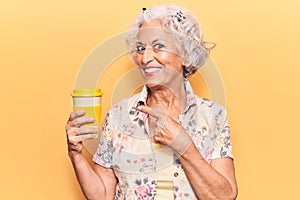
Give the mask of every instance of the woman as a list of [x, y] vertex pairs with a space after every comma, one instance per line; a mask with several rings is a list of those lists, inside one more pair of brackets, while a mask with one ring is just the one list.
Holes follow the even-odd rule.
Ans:
[[145, 82], [142, 92], [119, 102], [110, 109], [107, 115], [97, 151], [93, 158], [96, 165], [92, 168], [82, 154], [82, 139], [81, 135], [97, 134], [98, 130], [90, 128], [82, 128], [81, 125], [91, 123], [94, 119], [84, 115], [83, 111], [76, 111], [72, 112], [66, 127], [69, 154], [82, 190], [87, 199], [235, 199], [237, 195], [237, 186], [235, 178], [228, 124], [226, 110], [215, 102], [195, 96], [186, 77], [194, 73], [205, 61], [209, 50], [202, 41], [202, 33], [196, 21], [188, 11], [176, 6], [158, 6], [151, 9], [144, 10], [133, 23], [128, 33], [126, 42], [134, 62], [138, 65]]

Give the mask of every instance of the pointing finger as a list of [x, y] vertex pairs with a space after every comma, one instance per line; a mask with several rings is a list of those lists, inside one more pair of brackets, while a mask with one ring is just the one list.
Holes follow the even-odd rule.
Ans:
[[147, 114], [150, 114], [151, 110], [151, 108], [147, 106], [141, 106], [143, 105], [139, 106], [138, 105], [137, 110], [143, 112]]
[[139, 106], [136, 108], [140, 111], [150, 115], [151, 116], [157, 119], [164, 119], [166, 117], [166, 113], [163, 107], [158, 105], [155, 105], [151, 107], [147, 106]]

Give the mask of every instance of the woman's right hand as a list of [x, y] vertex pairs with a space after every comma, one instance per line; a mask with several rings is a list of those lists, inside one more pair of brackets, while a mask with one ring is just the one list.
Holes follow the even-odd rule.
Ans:
[[94, 117], [84, 116], [85, 113], [84, 110], [76, 110], [72, 112], [71, 113], [69, 119], [68, 119], [66, 127], [65, 126], [66, 131], [68, 148], [68, 152], [70, 157], [82, 153], [83, 146], [82, 141], [95, 138], [97, 136], [99, 128], [98, 126], [82, 126], [86, 124], [92, 123], [95, 121]]

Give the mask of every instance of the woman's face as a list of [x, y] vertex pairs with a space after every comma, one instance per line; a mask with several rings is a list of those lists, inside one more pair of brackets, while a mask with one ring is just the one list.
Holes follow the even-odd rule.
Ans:
[[148, 23], [143, 24], [140, 29], [138, 36], [138, 39], [136, 43], [136, 55], [135, 60], [139, 67], [147, 85], [150, 86], [159, 84], [167, 86], [175, 80], [183, 77], [182, 57], [178, 53], [177, 49], [173, 40], [172, 39], [171, 34], [164, 30], [162, 28], [161, 24], [159, 20], [155, 20]]

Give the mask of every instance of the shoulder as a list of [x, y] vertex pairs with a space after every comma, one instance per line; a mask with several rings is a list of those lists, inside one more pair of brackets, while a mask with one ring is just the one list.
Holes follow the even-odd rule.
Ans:
[[141, 93], [139, 93], [132, 96], [125, 98], [114, 104], [109, 108], [108, 113], [107, 115], [111, 118], [118, 120], [121, 120], [121, 118], [128, 117], [128, 115], [131, 111], [135, 110], [136, 107], [141, 95]]
[[216, 112], [218, 111], [222, 111], [226, 112], [226, 108], [222, 105], [217, 102], [216, 101], [205, 98], [199, 97], [200, 96], [195, 96], [196, 100], [196, 105], [201, 108], [204, 109], [208, 109]]
[[199, 117], [203, 117], [209, 122], [213, 124], [223, 124], [226, 120], [227, 122], [227, 111], [225, 107], [217, 102], [216, 101], [196, 96], [196, 109]]
[[137, 93], [132, 96], [125, 98], [114, 104], [113, 104], [109, 110], [109, 111], [113, 111], [114, 112], [120, 110], [128, 110], [129, 107], [130, 109], [137, 104], [141, 95], [141, 93]]

